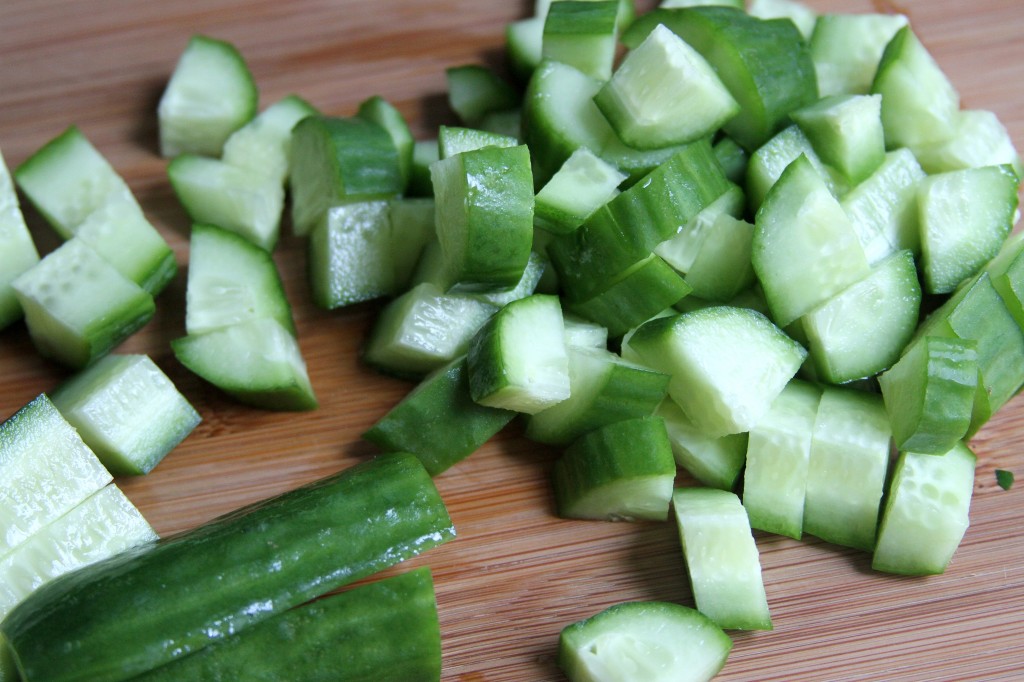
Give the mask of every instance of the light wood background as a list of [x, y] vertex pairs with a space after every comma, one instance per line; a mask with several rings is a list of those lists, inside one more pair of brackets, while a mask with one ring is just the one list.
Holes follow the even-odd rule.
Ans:
[[[379, 93], [402, 109], [418, 137], [432, 136], [438, 124], [453, 121], [444, 103], [444, 68], [462, 63], [500, 63], [504, 25], [531, 12], [530, 2], [501, 0], [203, 0], [3, 0], [0, 4], [0, 145], [11, 168], [72, 122], [78, 125], [130, 184], [152, 221], [172, 244], [183, 267], [187, 262], [188, 221], [166, 181], [165, 161], [156, 154], [156, 102], [188, 36], [198, 31], [234, 42], [245, 55], [261, 89], [264, 105], [294, 91], [328, 113], [349, 116], [364, 98]], [[1006, 493], [996, 486], [994, 468], [1024, 473], [1024, 403], [1019, 398], [993, 419], [972, 443], [979, 457], [970, 529], [947, 574], [917, 580], [873, 573], [868, 555], [808, 539], [802, 542], [757, 533], [775, 631], [734, 634], [735, 649], [719, 679], [752, 681], [895, 680], [1024, 680], [1024, 484]], [[458, 529], [458, 539], [411, 562], [434, 570], [442, 626], [445, 682], [551, 681], [564, 679], [554, 662], [560, 628], [622, 600], [659, 599], [692, 604], [674, 525], [563, 521], [555, 517], [547, 478], [555, 451], [527, 442], [515, 423], [482, 449], [436, 479]], [[150, 475], [120, 484], [161, 534], [184, 530], [224, 512], [336, 471], [372, 454], [359, 435], [411, 387], [361, 367], [356, 352], [378, 306], [369, 304], [333, 312], [318, 311], [309, 302], [302, 241], [286, 235], [276, 255], [296, 316], [299, 337], [322, 408], [309, 414], [275, 414], [238, 406], [194, 377], [175, 362], [167, 342], [183, 333], [184, 269], [160, 299], [154, 320], [118, 350], [149, 353], [202, 413], [203, 424]], [[903, 11], [961, 93], [965, 107], [994, 109], [1024, 151], [1024, 5], [1020, 0], [814, 1], [808, 4], [822, 11]], [[63, 370], [37, 357], [22, 324], [0, 333], [0, 417], [4, 418], [66, 377]], [[42, 251], [57, 243], [37, 215], [25, 209]]]

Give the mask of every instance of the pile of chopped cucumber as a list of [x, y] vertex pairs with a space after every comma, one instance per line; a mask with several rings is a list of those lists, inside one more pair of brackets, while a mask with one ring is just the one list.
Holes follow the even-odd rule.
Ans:
[[[148, 357], [109, 354], [153, 316], [158, 296], [178, 271], [174, 256], [117, 173], [76, 126], [70, 127], [9, 173], [0, 160], [0, 328], [22, 317], [39, 352], [74, 373], [52, 396], [42, 395], [0, 426], [3, 595], [0, 681], [50, 679], [175, 679], [238, 675], [286, 632], [300, 642], [291, 658], [268, 656], [265, 665], [296, 680], [332, 664], [317, 657], [356, 631], [382, 648], [352, 648], [350, 680], [387, 665], [396, 679], [439, 679], [440, 640], [430, 572], [421, 569], [299, 608], [291, 608], [449, 539], [455, 532], [432, 481], [518, 418], [528, 439], [557, 449], [551, 484], [559, 515], [567, 519], [675, 522], [696, 608], [661, 602], [623, 602], [563, 629], [558, 662], [572, 682], [709, 680], [722, 669], [733, 644], [726, 631], [773, 628], [753, 531], [820, 540], [869, 553], [878, 572], [923, 576], [945, 572], [967, 528], [976, 461], [968, 441], [1024, 384], [1024, 238], [1014, 234], [1023, 164], [1006, 130], [992, 112], [961, 108], [958, 94], [903, 15], [816, 13], [793, 0], [714, 3], [674, 0], [639, 15], [631, 0], [538, 0], [533, 15], [506, 27], [507, 73], [471, 63], [446, 70], [452, 120], [429, 139], [415, 140], [398, 109], [375, 95], [347, 115], [325, 114], [293, 94], [258, 112], [258, 87], [242, 55], [227, 42], [198, 34], [185, 46], [158, 107], [160, 148], [174, 192], [192, 220], [184, 329], [171, 347], [181, 365], [245, 405], [298, 412], [318, 408], [273, 254], [283, 228], [305, 240], [311, 302], [328, 311], [375, 300], [380, 307], [360, 354], [367, 367], [415, 382], [408, 395], [363, 433], [383, 454], [338, 476], [163, 542], [111, 482], [113, 475], [145, 475], [196, 427], [200, 416]], [[20, 214], [15, 184], [65, 242], [41, 259]], [[123, 617], [118, 609], [168, 610], [166, 619]], [[58, 571], [44, 560], [53, 553], [75, 557]], [[68, 530], [89, 517], [85, 541]], [[998, 470], [999, 486], [1010, 488], [1014, 473]], [[117, 553], [120, 558], [59, 576]], [[680, 469], [697, 485], [677, 484]]]

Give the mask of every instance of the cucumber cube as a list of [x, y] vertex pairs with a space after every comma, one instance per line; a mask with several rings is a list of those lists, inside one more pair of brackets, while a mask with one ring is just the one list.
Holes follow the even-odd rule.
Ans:
[[762, 575], [758, 549], [753, 536], [747, 513], [736, 494], [717, 488], [676, 488], [671, 499], [681, 540], [682, 548], [697, 609], [724, 629], [771, 630], [772, 626]]
[[[750, 0], [746, 3], [746, 12], [752, 16], [764, 19], [790, 19], [807, 41], [811, 40], [818, 18], [818, 14], [814, 9], [797, 0]], [[744, 3], [740, 0], [737, 4], [742, 8]], [[661, 6], [665, 6], [664, 0]]]
[[383, 128], [391, 138], [398, 155], [398, 167], [403, 191], [407, 188], [411, 172], [413, 152], [415, 141], [407, 122], [399, 110], [389, 102], [380, 96], [373, 96], [361, 102], [357, 112], [357, 116], [377, 124]]
[[295, 125], [305, 117], [317, 114], [316, 109], [303, 99], [295, 95], [289, 95], [271, 105], [229, 136], [223, 147], [222, 161], [230, 165], [258, 172], [282, 185], [287, 181], [290, 164], [291, 133]]
[[942, 454], [966, 437], [970, 424], [979, 375], [977, 346], [973, 340], [925, 335], [915, 340], [896, 364], [877, 378], [892, 427], [895, 444], [898, 449], [927, 454]]
[[739, 112], [739, 105], [702, 55], [664, 25], [658, 25], [640, 44], [630, 51], [610, 79], [595, 96], [594, 100], [623, 142], [638, 149], [652, 149], [689, 142], [713, 133]]
[[618, 0], [562, 0], [551, 4], [545, 18], [541, 47], [541, 58], [566, 63], [593, 78], [604, 81], [611, 77], [616, 55], [619, 4]]
[[913, 152], [926, 172], [930, 174], [995, 165], [1010, 165], [1018, 178], [1024, 177], [1024, 168], [1019, 154], [1007, 130], [994, 112], [984, 110], [961, 110], [957, 114], [954, 124], [954, 131], [951, 138], [931, 145], [917, 145]]
[[22, 316], [21, 306], [11, 285], [12, 281], [39, 261], [39, 255], [24, 220], [10, 174], [0, 152], [0, 331]]
[[692, 289], [692, 294], [705, 300], [723, 302], [730, 301], [754, 284], [755, 276], [751, 263], [751, 256], [754, 227], [751, 223], [737, 219], [727, 214], [722, 214], [715, 221], [705, 236], [685, 277], [685, 281]]
[[534, 225], [553, 234], [566, 234], [575, 230], [598, 208], [617, 195], [619, 186], [627, 177], [587, 148], [578, 148], [571, 155], [537, 193], [535, 199]]
[[330, 310], [391, 295], [397, 292], [390, 220], [390, 203], [384, 200], [347, 203], [329, 208], [309, 236], [307, 245], [308, 259], [308, 273], [312, 300], [319, 307]]
[[622, 602], [593, 616], [565, 627], [560, 634], [558, 663], [571, 682], [599, 682], [634, 679], [649, 682], [710, 682], [724, 666], [733, 643], [718, 625], [697, 610], [671, 602]]
[[811, 141], [798, 125], [794, 124], [784, 128], [750, 154], [745, 176], [745, 188], [752, 210], [755, 211], [760, 208], [769, 192], [789, 165], [802, 155], [805, 156], [833, 194], [839, 194], [839, 189], [831, 172], [819, 157]]
[[13, 285], [25, 314], [25, 320], [34, 343], [41, 354], [74, 369], [81, 369], [106, 354], [149, 321], [155, 312], [155, 303], [151, 295], [124, 276], [80, 239], [70, 239], [13, 281]]
[[468, 64], [448, 68], [445, 72], [449, 105], [463, 123], [470, 127], [476, 127], [488, 113], [516, 108], [520, 102], [519, 95], [513, 86], [505, 81], [494, 70], [479, 64]]
[[118, 475], [142, 475], [150, 471], [200, 423], [200, 416], [159, 367], [147, 355], [108, 355], [61, 384], [50, 396], [54, 404], [111, 473]]
[[615, 422], [598, 428], [582, 436], [570, 446], [555, 463], [552, 473], [554, 489], [560, 517], [568, 518], [616, 521], [663, 520], [668, 518], [676, 467], [664, 423], [660, 417], [651, 416]]
[[230, 43], [201, 35], [194, 35], [181, 54], [158, 105], [158, 117], [161, 155], [169, 159], [183, 153], [191, 153], [214, 157], [221, 156], [225, 142], [231, 134], [250, 121], [257, 112], [259, 95], [257, 87], [248, 67], [239, 51]]
[[1020, 327], [1024, 330], [1024, 232], [1016, 232], [1011, 235], [1003, 245], [996, 257], [986, 265], [985, 269], [989, 274], [993, 286], [999, 294], [1008, 310]]
[[738, 186], [732, 185], [723, 194], [705, 207], [675, 234], [656, 246], [653, 251], [678, 271], [685, 274], [689, 272], [705, 239], [720, 216], [725, 214], [740, 219], [746, 208], [746, 200], [743, 190]]
[[837, 171], [848, 185], [855, 186], [877, 169], [884, 159], [886, 149], [881, 117], [881, 95], [838, 95], [822, 98], [815, 103], [792, 112], [792, 117], [808, 137], [822, 161]]
[[969, 508], [974, 486], [976, 457], [966, 445], [958, 442], [949, 451], [937, 455], [903, 451], [899, 457], [880, 525], [878, 540], [872, 561], [872, 568], [885, 572], [914, 575], [938, 574], [944, 572], [969, 525]]
[[499, 147], [517, 147], [520, 143], [517, 137], [494, 133], [479, 129], [453, 126], [442, 126], [438, 129], [438, 142], [439, 159], [446, 159], [457, 154], [490, 146]]
[[887, 45], [898, 31], [908, 24], [907, 16], [899, 14], [863, 13], [826, 13], [818, 17], [809, 41], [820, 93], [822, 97], [840, 94], [869, 94], [880, 61]]
[[668, 393], [696, 427], [712, 437], [744, 432], [756, 425], [803, 363], [807, 352], [762, 315], [752, 310], [722, 306], [714, 306], [683, 314], [655, 319], [644, 324], [629, 339], [629, 347], [645, 364], [672, 376]]
[[676, 464], [691, 474], [698, 482], [709, 487], [733, 491], [744, 467], [748, 436], [744, 433], [716, 437], [708, 436], [700, 429], [696, 428], [678, 405], [673, 400], [665, 400], [658, 406], [655, 415], [663, 419]]
[[0, 534], [0, 557], [4, 557], [50, 523], [62, 516], [109, 483], [113, 478], [77, 433], [44, 393], [28, 403], [0, 425]]
[[804, 531], [828, 542], [867, 551], [874, 550], [878, 519], [890, 455], [891, 427], [881, 396], [851, 388], [825, 387], [817, 409], [811, 442], [803, 520]]

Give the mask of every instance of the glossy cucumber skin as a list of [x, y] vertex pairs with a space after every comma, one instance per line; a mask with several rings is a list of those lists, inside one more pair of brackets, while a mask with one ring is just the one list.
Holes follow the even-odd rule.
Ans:
[[24, 682], [61, 681], [115, 682], [128, 679], [186, 655], [282, 611], [374, 573], [452, 538], [455, 531], [442, 500], [422, 465], [411, 454], [386, 454], [282, 495], [233, 512], [196, 529], [152, 543], [52, 581], [16, 607], [0, 625], [0, 630], [14, 650]]
[[286, 679], [295, 682], [351, 682], [371, 680], [400, 680], [404, 682], [427, 682], [439, 680], [441, 665], [441, 641], [433, 583], [429, 568], [422, 567], [396, 576], [375, 581], [288, 611], [189, 656], [135, 678], [136, 682], [213, 682], [244, 679], [248, 682], [273, 682]]

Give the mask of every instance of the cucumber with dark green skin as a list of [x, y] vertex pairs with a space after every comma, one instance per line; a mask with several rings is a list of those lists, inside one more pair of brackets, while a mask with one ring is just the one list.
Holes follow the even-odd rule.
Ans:
[[419, 461], [408, 453], [393, 453], [364, 462], [329, 477], [227, 515], [191, 531], [152, 543], [51, 581], [14, 609], [0, 625], [13, 651], [24, 682], [51, 681], [119, 682], [167, 664], [283, 611], [422, 552], [454, 537], [455, 530], [439, 493]]
[[135, 678], [135, 682], [213, 682], [225, 680], [245, 680], [249, 682], [364, 682], [370, 680], [391, 680], [405, 682], [437, 682], [441, 668], [441, 642], [436, 604], [430, 568], [422, 567], [396, 576], [379, 580], [311, 603], [276, 616], [179, 660]]

